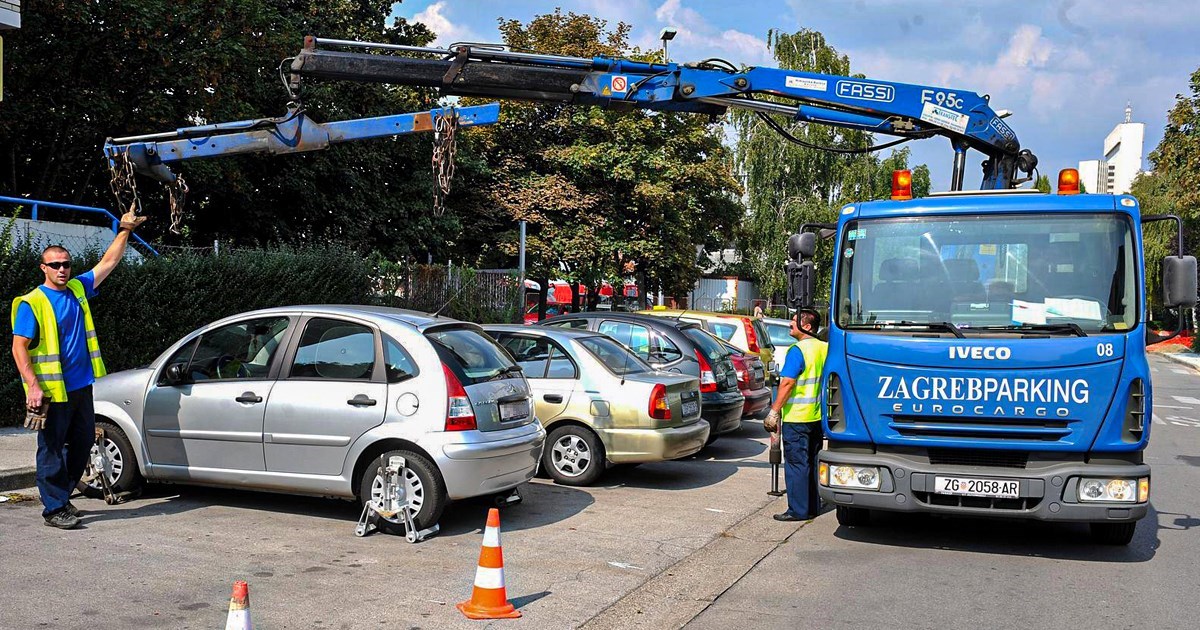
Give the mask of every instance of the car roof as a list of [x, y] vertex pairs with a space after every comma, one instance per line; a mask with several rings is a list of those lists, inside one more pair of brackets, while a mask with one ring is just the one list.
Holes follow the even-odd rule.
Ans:
[[487, 332], [507, 332], [517, 334], [524, 334], [562, 338], [582, 338], [603, 336], [599, 333], [588, 330], [549, 326], [535, 326], [512, 324], [486, 324], [481, 327]]
[[679, 317], [690, 317], [698, 319], [729, 319], [746, 318], [750, 316], [737, 313], [723, 313], [697, 310], [669, 309], [661, 309], [657, 310], [639, 311], [638, 314], [644, 314], [656, 317], [672, 316]]
[[790, 326], [791, 320], [789, 319], [765, 317], [760, 320], [766, 323], [786, 326]]
[[544, 322], [551, 322], [568, 321], [574, 319], [586, 318], [590, 319], [601, 318], [615, 320], [623, 320], [637, 322], [658, 327], [667, 327], [679, 329], [690, 327], [697, 327], [696, 323], [638, 313], [618, 312], [609, 312], [589, 311], [591, 312], [573, 313], [556, 317], [552, 320], [545, 320], [538, 325], [549, 326]]
[[476, 328], [477, 324], [417, 311], [390, 307], [365, 305], [325, 304], [307, 304], [275, 307], [236, 314], [221, 320], [239, 319], [250, 316], [273, 315], [297, 315], [303, 313], [313, 313], [365, 317], [381, 318], [409, 325], [420, 331], [443, 325], [464, 325]]

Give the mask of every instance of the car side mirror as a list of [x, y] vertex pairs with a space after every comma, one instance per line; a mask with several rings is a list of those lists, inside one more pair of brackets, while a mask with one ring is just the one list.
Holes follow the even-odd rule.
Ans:
[[1197, 262], [1195, 256], [1169, 256], [1162, 259], [1161, 270], [1161, 282], [1163, 289], [1163, 300], [1165, 308], [1192, 307], [1197, 304]]
[[180, 363], [176, 363], [168, 366], [163, 374], [163, 383], [169, 386], [176, 386], [186, 383], [187, 379], [185, 372], [185, 364]]

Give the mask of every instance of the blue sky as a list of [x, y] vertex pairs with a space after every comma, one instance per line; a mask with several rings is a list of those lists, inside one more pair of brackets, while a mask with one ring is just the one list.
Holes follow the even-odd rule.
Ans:
[[[1166, 113], [1179, 93], [1188, 93], [1188, 77], [1200, 64], [1200, 3], [1195, 0], [1063, 0], [1048, 2], [1024, 0], [825, 0], [819, 1], [617, 0], [543, 1], [405, 0], [395, 6], [395, 15], [424, 23], [438, 34], [438, 45], [459, 41], [500, 41], [496, 26], [500, 18], [526, 20], [558, 8], [631, 24], [633, 44], [646, 48], [658, 47], [658, 33], [665, 25], [679, 29], [669, 48], [672, 60], [686, 61], [715, 56], [750, 65], [775, 66], [765, 44], [768, 29], [790, 31], [806, 28], [821, 31], [835, 48], [850, 57], [852, 70], [879, 79], [953, 88], [991, 95], [992, 107], [1014, 112], [1008, 120], [1024, 146], [1039, 155], [1041, 172], [1055, 179], [1058, 169], [1075, 166], [1079, 160], [1102, 158], [1102, 141], [1115, 124], [1122, 121], [1127, 101], [1133, 105], [1133, 121], [1146, 123], [1145, 157], [1161, 140]], [[937, 138], [910, 143], [916, 163], [929, 164], [936, 189], [947, 189], [952, 155], [948, 142]], [[981, 153], [971, 152], [966, 187], [977, 188]]]

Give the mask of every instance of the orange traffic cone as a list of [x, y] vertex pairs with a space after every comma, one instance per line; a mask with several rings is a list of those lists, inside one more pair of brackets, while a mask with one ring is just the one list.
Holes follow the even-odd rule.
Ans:
[[227, 619], [226, 630], [253, 630], [249, 609], [248, 584], [244, 581], [236, 581], [233, 585], [232, 594]]
[[498, 509], [492, 507], [489, 511], [471, 599], [456, 605], [469, 619], [491, 619], [518, 618], [522, 615], [507, 599], [504, 579], [503, 560], [499, 529], [500, 523]]

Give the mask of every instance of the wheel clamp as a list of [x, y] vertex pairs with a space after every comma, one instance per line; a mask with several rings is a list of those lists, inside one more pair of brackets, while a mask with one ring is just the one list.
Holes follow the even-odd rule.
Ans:
[[411, 543], [420, 542], [437, 533], [441, 529], [437, 523], [423, 530], [417, 530], [413, 517], [413, 508], [405, 480], [406, 460], [400, 456], [391, 456], [386, 466], [380, 466], [376, 472], [382, 480], [382, 488], [378, 502], [369, 497], [364, 497], [364, 507], [355, 531], [356, 536], [363, 537], [378, 528], [378, 519], [382, 518], [391, 522], [400, 517], [404, 527], [406, 540]]

